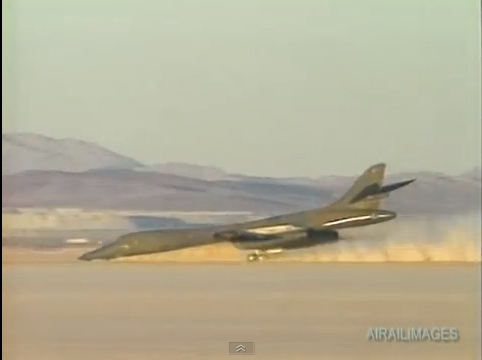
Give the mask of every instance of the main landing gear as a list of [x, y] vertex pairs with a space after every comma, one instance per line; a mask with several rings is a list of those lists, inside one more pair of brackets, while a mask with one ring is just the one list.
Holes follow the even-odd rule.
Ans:
[[247, 255], [247, 261], [250, 262], [254, 262], [264, 260], [266, 257], [260, 254], [252, 253]]
[[282, 252], [282, 250], [276, 249], [272, 249], [274, 250], [260, 251], [258, 250], [253, 253], [248, 254], [247, 257], [247, 262], [252, 262], [261, 261], [266, 259], [270, 256], [268, 255], [278, 254]]

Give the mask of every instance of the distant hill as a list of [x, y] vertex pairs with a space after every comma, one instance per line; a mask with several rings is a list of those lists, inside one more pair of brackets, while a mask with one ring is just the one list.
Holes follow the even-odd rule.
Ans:
[[[325, 183], [321, 181], [315, 185], [279, 183], [275, 180], [233, 180], [207, 181], [174, 175], [151, 172], [141, 172], [129, 170], [110, 170], [106, 169], [77, 173], [50, 171], [31, 171], [17, 174], [2, 176], [2, 207], [71, 207], [168, 211], [251, 211], [257, 213], [270, 214], [294, 211], [318, 207], [334, 200], [348, 189], [354, 179], [346, 177], [342, 181]], [[438, 214], [460, 213], [480, 210], [481, 182], [474, 179], [424, 176], [420, 176], [414, 184], [393, 194], [387, 201], [386, 206], [407, 214], [427, 213]]]
[[22, 133], [16, 134], [2, 134], [2, 175], [18, 173], [23, 171], [34, 170], [47, 170], [77, 172], [101, 168], [126, 169], [132, 169], [138, 167], [143, 166], [140, 162], [128, 157], [120, 155], [93, 143], [74, 139], [55, 139], [40, 134]]
[[231, 174], [220, 168], [212, 166], [206, 166], [183, 163], [175, 162], [170, 162], [166, 163], [162, 163], [138, 168], [139, 171], [146, 171], [164, 173], [205, 180], [228, 180], [237, 179], [236, 175]]
[[207, 181], [168, 174], [162, 174], [154, 172], [142, 172], [127, 170], [97, 170], [81, 173], [72, 173], [53, 171], [32, 171], [2, 176], [2, 207], [27, 207], [34, 206], [51, 207], [70, 206], [90, 208], [101, 208], [124, 209], [197, 211], [201, 210], [224, 211], [275, 211], [279, 209], [298, 209], [300, 203], [316, 203], [322, 193], [318, 189], [310, 188], [297, 189], [297, 185], [252, 185], [241, 182], [221, 181]]
[[[3, 165], [2, 170], [2, 207], [72, 207], [169, 211], [249, 211], [257, 213], [270, 214], [302, 210], [322, 206], [334, 200], [350, 187], [356, 176], [326, 176], [314, 179], [301, 177], [283, 178], [255, 177], [229, 173], [220, 168], [180, 163], [169, 163], [147, 166], [135, 160], [115, 153], [92, 143], [71, 139], [55, 139], [35, 134], [10, 134], [2, 136]], [[452, 214], [480, 210], [481, 181], [479, 167], [458, 176], [448, 176], [440, 173], [422, 172], [389, 175], [387, 181], [417, 177], [416, 183], [393, 194], [387, 201], [386, 206], [402, 213], [413, 214], [427, 213], [438, 214]]]

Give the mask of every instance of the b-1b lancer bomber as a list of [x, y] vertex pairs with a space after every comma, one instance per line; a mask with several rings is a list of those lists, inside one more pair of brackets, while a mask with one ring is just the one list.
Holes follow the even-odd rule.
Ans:
[[321, 208], [230, 225], [224, 225], [195, 229], [141, 231], [120, 236], [117, 240], [98, 249], [88, 252], [79, 257], [80, 260], [109, 259], [145, 254], [151, 254], [223, 242], [231, 242], [237, 249], [250, 251], [247, 257], [247, 261], [255, 261], [264, 259], [273, 254], [280, 253], [287, 250], [307, 248], [339, 241], [343, 239], [339, 232], [343, 229], [377, 224], [391, 220], [396, 217], [396, 212], [379, 209], [381, 200], [387, 197], [393, 191], [412, 183], [415, 179], [408, 180], [387, 185], [383, 185], [386, 165], [381, 163], [370, 167], [359, 177], [345, 195], [333, 203]]

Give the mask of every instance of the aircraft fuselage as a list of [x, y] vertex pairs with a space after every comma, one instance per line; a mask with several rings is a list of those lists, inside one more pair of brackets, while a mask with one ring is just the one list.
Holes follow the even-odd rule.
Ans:
[[342, 229], [372, 225], [392, 220], [396, 217], [396, 212], [379, 209], [381, 200], [387, 197], [390, 192], [412, 183], [414, 179], [382, 186], [386, 164], [380, 163], [371, 166], [357, 179], [349, 190], [340, 199], [329, 205], [321, 208], [267, 218], [243, 223], [195, 229], [175, 230], [164, 230], [144, 231], [123, 235], [112, 243], [82, 255], [79, 259], [83, 260], [106, 259], [171, 251], [191, 247], [212, 244], [225, 241], [231, 242], [236, 248], [244, 250], [252, 250], [256, 253], [248, 255], [248, 261], [261, 258], [258, 252], [276, 252], [289, 249], [299, 249], [338, 241], [340, 239], [338, 231]]
[[[333, 211], [325, 209], [326, 215], [319, 214], [310, 221], [309, 217], [314, 210], [289, 215], [285, 215], [239, 224], [218, 226], [206, 228], [173, 230], [159, 230], [135, 232], [121, 236], [117, 241], [82, 255], [79, 259], [83, 260], [106, 259], [171, 251], [228, 241], [232, 243], [236, 248], [244, 250], [299, 249], [339, 241], [338, 231], [325, 227], [319, 226], [319, 217], [325, 218], [324, 223], [332, 223], [338, 229], [371, 225], [391, 220], [397, 216], [394, 212], [384, 210], [368, 211]], [[267, 235], [272, 231], [273, 239], [256, 239], [257, 230], [262, 235]], [[234, 236], [245, 230], [250, 230], [251, 237]], [[283, 230], [283, 236], [275, 237], [278, 230]], [[291, 227], [292, 231], [286, 231], [287, 227]]]

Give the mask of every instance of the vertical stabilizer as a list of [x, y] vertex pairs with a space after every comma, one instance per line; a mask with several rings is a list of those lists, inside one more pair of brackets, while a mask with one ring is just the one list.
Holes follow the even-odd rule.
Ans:
[[337, 201], [332, 206], [362, 209], [378, 209], [382, 199], [387, 197], [380, 194], [372, 196], [377, 193], [382, 186], [385, 174], [386, 164], [384, 163], [380, 163], [371, 166], [357, 179], [349, 190]]

